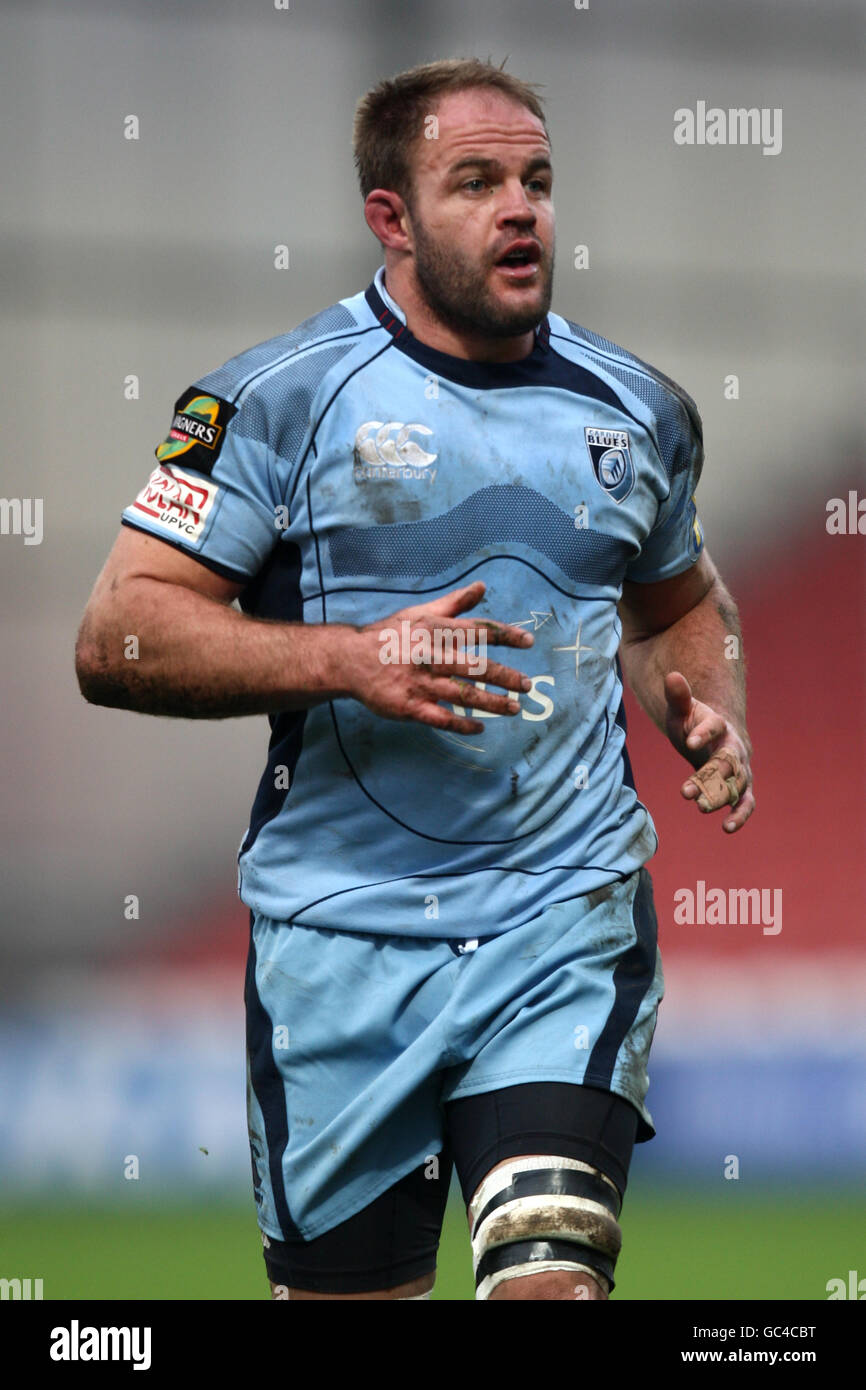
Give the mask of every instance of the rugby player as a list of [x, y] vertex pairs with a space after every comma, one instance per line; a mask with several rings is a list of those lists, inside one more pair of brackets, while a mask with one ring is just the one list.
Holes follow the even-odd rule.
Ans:
[[[742, 662], [724, 660], [725, 638], [739, 632], [736, 608], [705, 548], [693, 498], [703, 461], [699, 412], [684, 390], [625, 350], [551, 311], [554, 246], [551, 145], [536, 89], [486, 62], [453, 60], [423, 66], [376, 85], [356, 109], [354, 148], [367, 220], [385, 259], [370, 286], [199, 378], [177, 399], [171, 427], [93, 591], [79, 634], [76, 671], [88, 701], [155, 714], [205, 718], [268, 713], [270, 748], [239, 855], [239, 890], [252, 918], [247, 975], [248, 1116], [255, 1198], [274, 1298], [429, 1299], [452, 1166], [468, 1206], [478, 1299], [602, 1300], [611, 1292], [621, 1240], [619, 1217], [634, 1143], [653, 1137], [646, 1065], [663, 987], [648, 862], [658, 845], [650, 816], [636, 794], [625, 744], [622, 677], [692, 769], [680, 791], [735, 834], [754, 810]], [[124, 636], [139, 635], [139, 660], [125, 660]]]

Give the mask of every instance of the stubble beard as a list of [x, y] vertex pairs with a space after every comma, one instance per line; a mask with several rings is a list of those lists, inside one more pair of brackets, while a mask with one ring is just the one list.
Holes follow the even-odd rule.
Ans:
[[428, 235], [420, 223], [415, 220], [413, 228], [415, 236], [415, 273], [418, 285], [428, 306], [442, 323], [454, 332], [497, 339], [516, 337], [536, 328], [545, 318], [551, 306], [554, 262], [554, 251], [545, 252], [538, 264], [543, 290], [541, 302], [534, 301], [536, 307], [516, 305], [509, 307], [499, 302], [489, 289], [485, 277], [489, 267], [471, 263], [453, 246], [447, 247]]

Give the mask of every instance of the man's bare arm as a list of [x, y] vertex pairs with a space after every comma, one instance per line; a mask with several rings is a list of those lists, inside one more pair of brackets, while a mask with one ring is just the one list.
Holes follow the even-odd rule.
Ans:
[[721, 799], [720, 788], [738, 804], [723, 821], [726, 831], [740, 829], [755, 808], [750, 763], [752, 748], [746, 725], [745, 663], [737, 607], [706, 551], [686, 574], [655, 584], [624, 584], [620, 612], [624, 630], [620, 653], [624, 673], [643, 708], [687, 760], [702, 771], [699, 779], [688, 778], [681, 791], [686, 798], [697, 800], [701, 810], [716, 810], [728, 803]]
[[[230, 606], [243, 587], [220, 576], [174, 548], [139, 531], [124, 526], [95, 585], [81, 625], [76, 648], [76, 670], [82, 694], [92, 703], [153, 714], [200, 718], [216, 718], [305, 708], [343, 695], [357, 698], [385, 717], [414, 720], [461, 733], [481, 733], [485, 726], [478, 720], [453, 714], [437, 702], [443, 700], [506, 714], [518, 712], [508, 696], [482, 690], [464, 680], [466, 662], [439, 663], [430, 668], [382, 664], [378, 630], [404, 617], [429, 628], [444, 620], [450, 627], [473, 626], [456, 615], [474, 606], [485, 593], [480, 583], [361, 628], [348, 625], [275, 622], [251, 618]], [[528, 689], [527, 679], [513, 669], [490, 662], [486, 682], [516, 691]], [[521, 647], [531, 645], [522, 629], [489, 626], [488, 642]]]

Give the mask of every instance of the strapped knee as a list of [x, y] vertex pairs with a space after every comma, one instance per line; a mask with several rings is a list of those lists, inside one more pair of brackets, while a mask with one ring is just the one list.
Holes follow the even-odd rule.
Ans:
[[564, 1270], [589, 1274], [607, 1295], [614, 1287], [614, 1269], [621, 1245], [621, 1231], [617, 1220], [621, 1206], [621, 1195], [613, 1182], [597, 1169], [576, 1159], [540, 1155], [515, 1159], [486, 1176], [469, 1206], [477, 1300], [486, 1300], [502, 1281], [550, 1270]]

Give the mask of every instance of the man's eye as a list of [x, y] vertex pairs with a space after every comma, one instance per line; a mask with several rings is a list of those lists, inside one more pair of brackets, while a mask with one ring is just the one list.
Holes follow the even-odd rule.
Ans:
[[463, 187], [469, 189], [479, 190], [485, 187], [485, 180], [479, 177], [476, 177], [465, 181]]
[[543, 193], [548, 191], [549, 186], [548, 181], [542, 178], [528, 179], [527, 186]]

